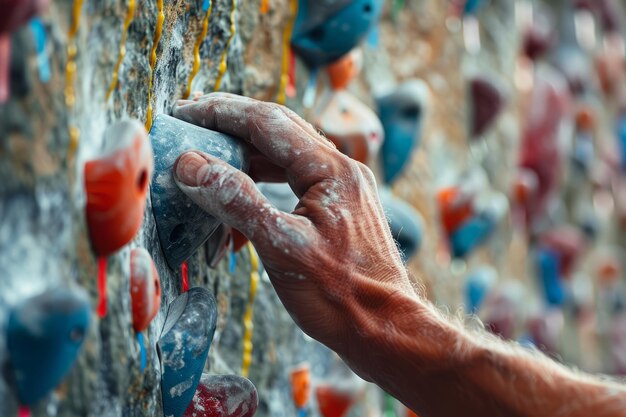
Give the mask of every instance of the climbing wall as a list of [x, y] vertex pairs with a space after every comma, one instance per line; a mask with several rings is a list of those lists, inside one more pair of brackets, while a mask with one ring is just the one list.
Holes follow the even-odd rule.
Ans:
[[[407, 201], [422, 218], [419, 253], [407, 261], [415, 282], [426, 297], [454, 315], [468, 307], [467, 281], [488, 266], [496, 306], [499, 294], [514, 292], [513, 331], [505, 337], [541, 345], [525, 339], [537, 310], [549, 318], [556, 310], [562, 330], [549, 350], [566, 362], [592, 371], [621, 372], [619, 359], [613, 347], [624, 333], [621, 264], [605, 273], [611, 284], [603, 286], [596, 283], [597, 256], [608, 248], [621, 255], [623, 218], [605, 207], [626, 207], [619, 198], [619, 180], [608, 186], [601, 180], [619, 165], [612, 146], [615, 121], [619, 119], [623, 102], [616, 89], [600, 89], [596, 78], [575, 103], [590, 104], [596, 111], [597, 172], [579, 178], [564, 168], [559, 190], [563, 202], [546, 217], [548, 226], [570, 223], [582, 230], [587, 227], [572, 207], [594, 200], [595, 216], [601, 218], [592, 249], [580, 255], [574, 278], [564, 285], [573, 302], [546, 302], [536, 275], [535, 254], [540, 248], [532, 235], [515, 223], [515, 201], [510, 191], [515, 184], [529, 107], [532, 108], [526, 60], [519, 60], [525, 47], [525, 30], [533, 6], [554, 17], [554, 27], [565, 41], [583, 44], [587, 64], [600, 53], [602, 42], [587, 46], [572, 21], [585, 29], [590, 16], [574, 19], [566, 2], [491, 0], [485, 8], [463, 12], [464, 1], [386, 0], [379, 25], [360, 43], [360, 72], [347, 86], [331, 87], [335, 81], [322, 67], [317, 75], [300, 59], [291, 60], [288, 43], [295, 19], [295, 0], [53, 0], [38, 12], [37, 19], [0, 34], [0, 85], [10, 42], [9, 95], [0, 87], [0, 334], [8, 332], [11, 312], [26, 299], [57, 288], [87, 291], [92, 320], [75, 363], [60, 385], [30, 408], [34, 416], [162, 416], [160, 359], [156, 348], [170, 304], [186, 287], [204, 287], [216, 297], [217, 323], [204, 372], [215, 374], [247, 374], [259, 392], [258, 416], [320, 415], [314, 394], [302, 404], [292, 398], [293, 370], [308, 362], [314, 387], [329, 376], [360, 393], [349, 415], [404, 417], [406, 411], [376, 388], [357, 382], [330, 351], [299, 332], [275, 295], [268, 278], [247, 246], [235, 253], [229, 249], [213, 268], [204, 245], [183, 266], [171, 268], [160, 247], [149, 191], [140, 230], [129, 243], [105, 256], [97, 252], [86, 212], [85, 163], [101, 159], [121, 142], [125, 132], [106, 130], [120, 120], [134, 119], [149, 130], [156, 115], [169, 114], [178, 99], [193, 97], [195, 92], [225, 91], [269, 101], [281, 101], [315, 124], [333, 88], [376, 110], [380, 99], [408, 80], [419, 80], [419, 145], [410, 149], [408, 166], [389, 185], [391, 199]], [[502, 212], [486, 241], [464, 256], [451, 256], [450, 243], [442, 226], [441, 190], [478, 175], [490, 191], [487, 208]], [[144, 247], [154, 261], [161, 285], [161, 308], [145, 331], [133, 329], [131, 250]], [[498, 117], [483, 133], [472, 135], [472, 79], [482, 77], [496, 84], [502, 100]], [[0, 336], [0, 416], [18, 415], [19, 401], [7, 338]], [[558, 137], [569, 153], [578, 112], [571, 110]], [[488, 307], [473, 311], [500, 333], [503, 325]], [[367, 161], [382, 182], [386, 168], [375, 155]], [[553, 54], [536, 65], [558, 66], [558, 54]], [[34, 377], [30, 384], [43, 384], [45, 372]], [[504, 197], [506, 209], [489, 205]], [[325, 133], [337, 143], [331, 123]], [[243, 352], [252, 345], [248, 368]], [[593, 355], [580, 354], [584, 344]]]

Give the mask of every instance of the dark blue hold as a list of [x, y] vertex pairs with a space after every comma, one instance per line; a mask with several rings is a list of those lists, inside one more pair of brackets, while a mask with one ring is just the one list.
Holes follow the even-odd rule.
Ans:
[[9, 315], [7, 331], [7, 346], [19, 401], [22, 405], [29, 406], [35, 405], [59, 385], [70, 370], [78, 355], [88, 329], [90, 320], [90, 306], [88, 296], [83, 291], [56, 288], [26, 300], [14, 308]]
[[450, 237], [450, 247], [454, 258], [464, 258], [474, 251], [478, 247], [486, 241], [494, 231], [496, 227], [496, 221], [490, 216], [481, 214], [470, 219], [460, 226]]
[[346, 54], [362, 41], [379, 18], [381, 12], [383, 0], [299, 0], [299, 8], [291, 41], [293, 49], [305, 62], [310, 67], [322, 67], [335, 61]]
[[161, 390], [164, 416], [182, 417], [194, 395], [202, 374], [216, 327], [217, 313], [217, 305], [214, 297], [206, 288], [194, 287], [179, 296], [170, 304], [161, 337], [158, 343], [159, 354], [162, 369]]
[[622, 170], [626, 171], [626, 113], [623, 113], [618, 119], [616, 129], [616, 135], [618, 139], [619, 147], [621, 154], [621, 158]]
[[485, 0], [466, 0], [463, 10], [463, 14], [466, 15], [475, 14], [488, 2]]
[[427, 98], [427, 88], [421, 80], [411, 80], [400, 85], [394, 92], [379, 99], [378, 104], [379, 116], [384, 129], [385, 139], [382, 145], [381, 154], [385, 183], [390, 184], [401, 174], [409, 162], [414, 151], [420, 143], [422, 122]]
[[172, 170], [175, 161], [183, 152], [196, 150], [204, 152], [220, 158], [236, 168], [245, 171], [248, 167], [248, 149], [243, 142], [231, 136], [206, 129], [166, 115], [159, 115], [154, 120], [150, 135], [154, 153], [154, 173], [150, 191], [152, 206], [162, 250], [169, 266], [175, 271], [187, 259], [210, 237], [220, 224], [218, 220], [209, 215], [182, 192], [175, 183]]
[[392, 235], [398, 244], [402, 257], [405, 262], [416, 254], [421, 246], [423, 237], [423, 221], [421, 215], [411, 206], [402, 200], [393, 196], [391, 192], [387, 189], [380, 189], [380, 197], [383, 208], [387, 216]]
[[552, 306], [559, 306], [563, 304], [565, 300], [565, 293], [561, 280], [559, 264], [559, 257], [557, 253], [549, 249], [541, 248], [537, 250], [535, 259], [537, 274], [540, 280], [547, 303]]

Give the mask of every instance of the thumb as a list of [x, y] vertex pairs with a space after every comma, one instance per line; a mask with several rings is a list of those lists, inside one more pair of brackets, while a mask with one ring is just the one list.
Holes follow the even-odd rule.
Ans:
[[307, 237], [306, 227], [311, 225], [307, 219], [279, 211], [263, 196], [249, 176], [221, 160], [208, 154], [196, 151], [182, 154], [177, 160], [174, 166], [174, 177], [179, 188], [199, 206], [222, 222], [239, 230], [259, 248], [265, 246], [270, 242], [290, 245], [294, 239], [300, 242]]

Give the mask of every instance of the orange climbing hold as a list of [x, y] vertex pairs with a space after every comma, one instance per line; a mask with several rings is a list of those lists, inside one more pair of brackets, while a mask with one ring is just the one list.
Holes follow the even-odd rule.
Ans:
[[353, 79], [357, 77], [359, 73], [359, 59], [358, 50], [354, 50], [328, 66], [327, 69], [328, 74], [332, 88], [336, 90], [345, 89]]
[[300, 366], [292, 370], [290, 379], [291, 381], [293, 398], [295, 405], [299, 408], [303, 408], [308, 404], [310, 395], [311, 381], [310, 369], [307, 363]]
[[105, 151], [102, 157], [85, 163], [84, 179], [87, 197], [86, 214], [92, 246], [98, 255], [107, 256], [115, 252], [130, 242], [140, 228], [142, 222], [147, 192], [153, 169], [153, 161], [152, 150], [144, 127], [136, 121], [121, 121], [109, 127], [105, 133]]
[[131, 267], [130, 288], [132, 307], [133, 323], [133, 327], [136, 332], [140, 332], [146, 329], [158, 312], [161, 304], [161, 290], [160, 279], [156, 267], [152, 258], [148, 252], [142, 248], [135, 248], [131, 253]]
[[442, 223], [446, 232], [449, 234], [453, 232], [467, 220], [471, 218], [473, 213], [472, 198], [466, 195], [457, 187], [448, 187], [439, 191], [437, 198], [440, 209]]

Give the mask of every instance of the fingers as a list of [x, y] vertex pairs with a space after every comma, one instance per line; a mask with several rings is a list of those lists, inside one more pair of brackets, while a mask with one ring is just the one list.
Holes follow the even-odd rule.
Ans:
[[280, 248], [296, 246], [305, 247], [309, 245], [312, 234], [311, 222], [304, 218], [279, 211], [261, 194], [250, 177], [217, 158], [205, 153], [195, 152], [187, 152], [179, 157], [174, 167], [174, 177], [181, 190], [208, 213], [225, 223], [239, 230], [260, 249], [269, 247]]
[[294, 113], [282, 106], [271, 103], [262, 102], [247, 98], [225, 94], [211, 94], [201, 97], [196, 101], [177, 107], [174, 112], [175, 116], [189, 122], [239, 137], [249, 142], [273, 164], [285, 169], [298, 194], [302, 195], [309, 187], [323, 180], [330, 178], [333, 170], [319, 168], [331, 166], [340, 167], [344, 162], [345, 157], [337, 151], [307, 123]]

